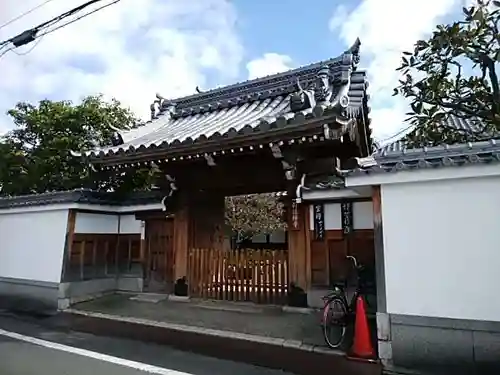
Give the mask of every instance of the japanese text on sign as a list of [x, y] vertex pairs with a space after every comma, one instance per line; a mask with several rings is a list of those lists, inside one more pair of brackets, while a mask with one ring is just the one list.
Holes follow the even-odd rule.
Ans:
[[322, 240], [324, 239], [325, 231], [324, 208], [323, 204], [315, 204], [313, 207], [313, 215], [314, 225], [315, 239], [318, 240]]

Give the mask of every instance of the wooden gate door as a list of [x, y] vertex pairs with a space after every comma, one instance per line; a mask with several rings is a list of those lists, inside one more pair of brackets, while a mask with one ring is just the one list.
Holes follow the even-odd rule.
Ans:
[[173, 236], [174, 230], [173, 219], [165, 218], [167, 219], [154, 219], [146, 221], [146, 257], [145, 284], [144, 286], [147, 291], [164, 292], [170, 293], [173, 289], [174, 275], [174, 261]]

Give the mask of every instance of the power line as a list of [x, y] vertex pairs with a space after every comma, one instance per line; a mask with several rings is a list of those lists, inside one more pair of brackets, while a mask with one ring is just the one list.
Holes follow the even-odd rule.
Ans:
[[387, 142], [387, 141], [399, 136], [407, 131], [411, 128], [415, 126], [412, 124], [400, 130], [391, 136], [385, 138], [385, 139], [378, 141], [378, 143], [382, 145], [383, 143]]
[[98, 3], [103, 0], [91, 0], [79, 6], [61, 14], [51, 19], [25, 31], [15, 36], [0, 43], [0, 47], [7, 44], [12, 43], [14, 47], [18, 47], [33, 42], [37, 38], [38, 34], [41, 30], [45, 29], [70, 16], [81, 11], [91, 5]]
[[96, 12], [117, 3], [122, 0], [115, 0], [109, 3], [73, 19], [61, 25], [59, 25], [40, 34], [38, 33], [42, 28], [46, 28], [80, 11], [85, 8], [102, 0], [92, 0], [73, 9], [44, 23], [26, 31], [10, 39], [0, 43], [0, 49], [10, 43], [14, 45], [0, 53], [0, 58], [8, 52], [13, 50], [18, 47], [28, 44], [36, 40], [39, 40], [32, 48], [25, 52], [16, 54], [20, 55], [25, 55], [31, 52], [40, 42], [43, 37], [55, 31], [63, 28]]
[[0, 58], [4, 56], [5, 54], [14, 49], [14, 47], [9, 47], [11, 48], [7, 48], [2, 52], [0, 52]]
[[83, 15], [73, 19], [72, 20], [65, 23], [56, 27], [39, 35], [34, 39], [36, 39], [40, 38], [55, 31], [60, 29], [71, 24], [96, 12], [117, 3], [122, 0], [114, 0], [112, 2], [95, 9]]
[[19, 56], [23, 56], [28, 54], [31, 52], [39, 45], [43, 38], [43, 36], [36, 38], [37, 41], [26, 51], [22, 52], [16, 52], [14, 47], [11, 49], [13, 53], [14, 53]]
[[5, 23], [0, 25], [0, 29], [1, 29], [9, 25], [22, 18], [36, 10], [40, 8], [53, 1], [54, 0], [47, 0], [42, 3], [34, 7]]

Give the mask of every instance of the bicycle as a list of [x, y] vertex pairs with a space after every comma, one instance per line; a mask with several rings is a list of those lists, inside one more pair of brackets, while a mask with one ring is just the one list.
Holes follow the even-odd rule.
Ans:
[[335, 286], [333, 291], [322, 298], [325, 303], [322, 317], [323, 335], [326, 343], [330, 348], [335, 349], [340, 347], [345, 339], [347, 326], [354, 321], [356, 304], [358, 296], [363, 295], [362, 285], [360, 273], [364, 266], [358, 264], [357, 260], [353, 255], [345, 257], [353, 262], [356, 273], [356, 289], [350, 301], [348, 301], [344, 286]]

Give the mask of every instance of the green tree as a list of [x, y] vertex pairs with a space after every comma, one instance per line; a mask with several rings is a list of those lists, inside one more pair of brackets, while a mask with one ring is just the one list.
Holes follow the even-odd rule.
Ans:
[[[401, 65], [398, 69], [403, 74], [398, 86], [394, 90], [394, 95], [400, 95], [410, 100], [411, 109], [407, 114], [410, 125], [415, 126], [415, 131], [410, 132], [406, 140], [412, 146], [431, 146], [443, 143], [450, 143], [479, 140], [486, 134], [498, 133], [500, 129], [500, 91], [497, 70], [500, 59], [500, 35], [499, 31], [500, 1], [477, 0], [475, 5], [463, 9], [463, 19], [447, 25], [439, 25], [428, 40], [417, 41], [412, 52], [404, 52]], [[481, 126], [475, 131], [459, 131], [444, 124], [450, 114], [461, 118], [477, 120]]]
[[67, 190], [84, 187], [100, 190], [112, 189], [118, 192], [144, 187], [150, 175], [145, 171], [123, 175], [98, 175], [92, 172], [90, 166], [80, 159], [71, 155], [71, 150], [86, 150], [110, 144], [114, 129], [125, 129], [134, 127], [138, 121], [129, 110], [123, 107], [115, 100], [106, 103], [101, 96], [89, 96], [76, 105], [69, 101], [58, 101], [42, 100], [36, 106], [22, 101], [7, 113], [13, 120], [15, 128], [3, 136], [0, 141], [0, 194], [5, 195], [15, 195]]
[[268, 193], [266, 194], [256, 194], [227, 197], [225, 214], [226, 218], [226, 224], [230, 226], [232, 230], [244, 238], [250, 238], [255, 235], [263, 233], [269, 234], [273, 231], [286, 228], [286, 224], [284, 220], [284, 205], [274, 193]]

